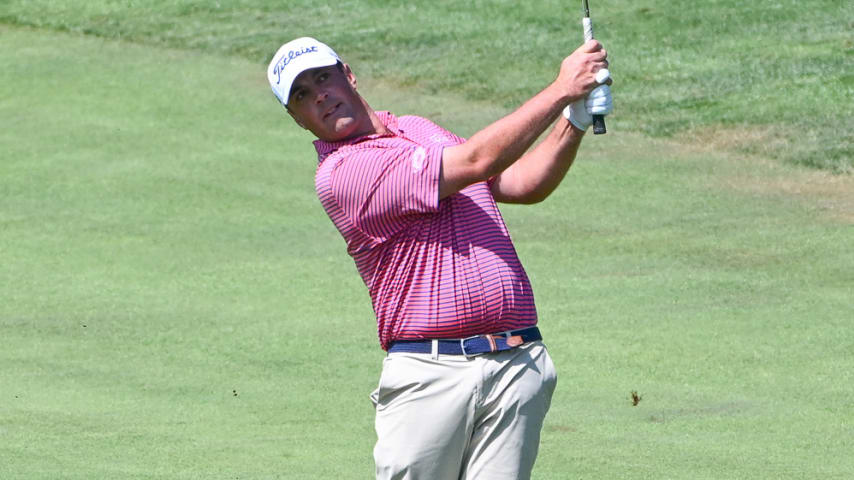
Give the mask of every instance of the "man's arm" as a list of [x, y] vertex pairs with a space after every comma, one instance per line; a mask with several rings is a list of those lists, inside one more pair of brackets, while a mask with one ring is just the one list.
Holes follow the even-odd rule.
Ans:
[[562, 62], [560, 73], [555, 81], [512, 113], [476, 133], [466, 143], [444, 149], [438, 198], [445, 198], [474, 183], [487, 180], [503, 172], [521, 156], [557, 117], [567, 104], [585, 96], [596, 87], [595, 72], [607, 67], [606, 52], [596, 40], [590, 40], [577, 49]]
[[574, 161], [577, 151], [585, 132], [575, 127], [562, 116], [545, 140], [497, 176], [490, 187], [496, 201], [506, 203], [521, 203], [528, 204], [541, 202], [550, 195], [561, 182]]

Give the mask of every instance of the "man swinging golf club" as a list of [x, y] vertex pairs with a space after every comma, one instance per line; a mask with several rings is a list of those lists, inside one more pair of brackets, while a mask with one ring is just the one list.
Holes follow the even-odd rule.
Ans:
[[[376, 317], [380, 346], [387, 351], [378, 387], [371, 395], [376, 411], [377, 442], [374, 451], [377, 479], [529, 479], [537, 453], [540, 432], [556, 383], [555, 369], [540, 334], [532, 290], [496, 204], [541, 202], [559, 185], [570, 167], [593, 115], [607, 115], [612, 109], [605, 49], [596, 40], [589, 40], [562, 61], [557, 78], [513, 112], [465, 140], [426, 119], [373, 110], [358, 91], [355, 74], [329, 46], [306, 36], [282, 45], [266, 70], [273, 92], [297, 124], [314, 133], [319, 162], [314, 183], [320, 201], [342, 236], [370, 295]], [[527, 150], [552, 123], [551, 133], [534, 148]]]

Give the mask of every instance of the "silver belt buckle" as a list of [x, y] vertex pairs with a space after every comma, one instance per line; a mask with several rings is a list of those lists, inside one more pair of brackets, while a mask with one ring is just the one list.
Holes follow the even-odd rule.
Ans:
[[469, 340], [474, 339], [481, 337], [483, 337], [483, 335], [475, 335], [466, 338], [460, 339], [460, 344], [461, 350], [464, 356], [467, 358], [477, 355], [479, 355], [477, 353], [473, 354], [468, 354], [466, 350], [465, 343], [465, 342]]

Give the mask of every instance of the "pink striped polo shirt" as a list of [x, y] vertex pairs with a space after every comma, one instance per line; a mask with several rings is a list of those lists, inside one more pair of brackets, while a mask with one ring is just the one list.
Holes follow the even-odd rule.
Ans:
[[465, 141], [422, 117], [410, 116], [398, 118], [388, 112], [376, 112], [392, 134], [372, 135], [338, 143], [315, 141], [319, 162], [315, 180], [317, 193], [325, 210], [347, 243], [347, 249], [368, 289], [377, 319], [378, 334], [382, 348], [387, 350], [394, 341], [441, 338], [462, 338], [474, 335], [507, 331], [536, 325], [537, 317], [533, 294], [529, 280], [521, 264], [487, 182], [476, 183], [439, 202], [439, 177], [443, 149]]

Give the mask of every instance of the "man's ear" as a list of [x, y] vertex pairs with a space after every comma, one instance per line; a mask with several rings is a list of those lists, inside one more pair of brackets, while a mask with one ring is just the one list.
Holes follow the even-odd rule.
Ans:
[[288, 113], [297, 124], [304, 129], [308, 129], [300, 120], [290, 109], [285, 106], [286, 109]]
[[354, 90], [356, 90], [357, 84], [356, 76], [352, 71], [348, 64], [344, 63], [342, 65], [343, 72], [347, 78], [349, 83], [350, 83]]

